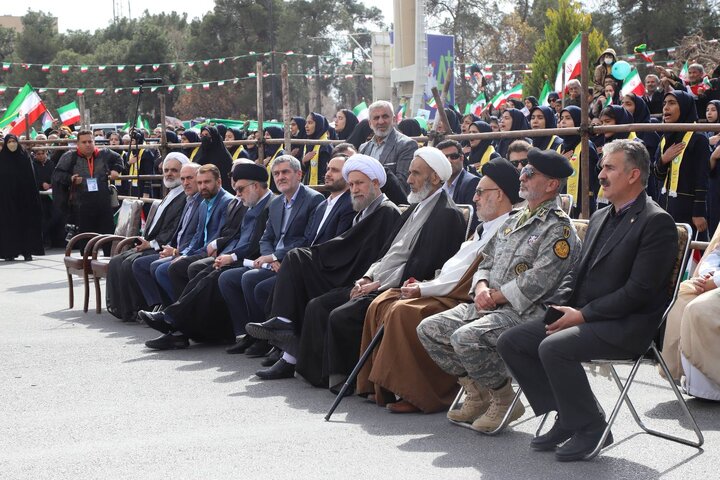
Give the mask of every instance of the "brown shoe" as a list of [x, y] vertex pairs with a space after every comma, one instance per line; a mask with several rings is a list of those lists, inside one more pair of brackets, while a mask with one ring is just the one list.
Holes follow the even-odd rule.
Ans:
[[422, 411], [418, 407], [405, 400], [400, 400], [400, 401], [392, 403], [387, 404], [386, 407], [390, 412], [395, 413], [416, 413]]
[[[509, 379], [504, 386], [496, 390], [490, 390], [491, 398], [490, 405], [485, 413], [473, 422], [471, 428], [474, 430], [485, 433], [494, 431], [502, 424], [502, 420], [512, 404], [515, 394]], [[508, 421], [512, 421], [521, 417], [525, 413], [525, 408], [519, 400], [515, 405], [511, 413]]]
[[490, 405], [490, 401], [491, 397], [488, 389], [482, 387], [473, 380], [466, 376], [458, 378], [458, 383], [465, 388], [466, 395], [460, 409], [455, 409], [447, 411], [447, 418], [452, 421], [456, 422], [471, 423], [484, 414]]

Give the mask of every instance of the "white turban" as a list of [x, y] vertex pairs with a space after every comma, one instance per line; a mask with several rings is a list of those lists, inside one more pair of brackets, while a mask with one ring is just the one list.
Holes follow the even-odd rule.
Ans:
[[434, 147], [422, 147], [415, 151], [414, 156], [422, 158], [437, 174], [444, 183], [452, 176], [452, 168], [450, 162], [440, 150]]
[[343, 167], [342, 172], [343, 177], [347, 182], [349, 173], [353, 171], [358, 171], [366, 175], [372, 180], [378, 179], [380, 187], [384, 186], [387, 180], [387, 176], [384, 168], [380, 162], [374, 158], [367, 155], [356, 153], [347, 159]]
[[165, 158], [163, 162], [164, 167], [165, 163], [171, 160], [175, 160], [179, 162], [180, 162], [181, 166], [183, 166], [188, 163], [190, 163], [190, 162], [189, 158], [185, 155], [179, 152], [170, 152]]

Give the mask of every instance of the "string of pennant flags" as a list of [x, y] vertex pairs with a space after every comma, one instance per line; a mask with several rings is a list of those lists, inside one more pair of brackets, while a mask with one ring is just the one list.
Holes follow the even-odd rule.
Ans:
[[[236, 84], [242, 80], [254, 79], [258, 76], [254, 73], [250, 73], [246, 76], [220, 80], [173, 84], [169, 85], [146, 87], [151, 93], [160, 92], [165, 92], [170, 93], [176, 90], [192, 91], [196, 87], [204, 90], [208, 90], [213, 87], [222, 87]], [[76, 87], [53, 87], [35, 88], [39, 94], [50, 92], [54, 92], [59, 96], [63, 96], [74, 91], [76, 96], [82, 96], [91, 94], [98, 95], [130, 93], [136, 95], [140, 93], [140, 87], [137, 86], [133, 87], [114, 87], [110, 88], [86, 87], [82, 88]], [[320, 77], [327, 79], [338, 75], [320, 74], [308, 74], [290, 73], [288, 77], [304, 77], [309, 78]], [[358, 78], [371, 79], [374, 77], [369, 74], [347, 74], [338, 76], [347, 79]], [[0, 85], [0, 96], [9, 91], [19, 90], [23, 87], [17, 87]], [[263, 78], [278, 76], [280, 74], [269, 73], [263, 73]]]
[[[137, 73], [150, 71], [156, 72], [165, 66], [174, 69], [182, 65], [190, 67], [202, 66], [208, 67], [214, 64], [219, 65], [234, 61], [250, 58], [269, 57], [275, 55], [287, 57], [333, 59], [337, 56], [329, 55], [303, 54], [292, 51], [281, 52], [277, 51], [261, 52], [260, 53], [251, 51], [246, 54], [216, 58], [198, 60], [145, 64], [63, 64], [41, 63], [11, 62], [2, 62], [2, 71], [7, 72], [18, 68], [27, 70], [40, 68], [44, 73], [59, 69], [61, 73], [65, 74], [75, 70], [85, 74], [91, 71], [104, 72], [114, 72], [121, 73], [127, 71], [133, 71]], [[349, 59], [343, 62], [350, 65], [353, 61]]]

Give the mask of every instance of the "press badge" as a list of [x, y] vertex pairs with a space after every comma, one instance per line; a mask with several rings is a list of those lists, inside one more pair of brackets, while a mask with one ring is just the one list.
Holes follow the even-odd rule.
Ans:
[[90, 192], [97, 192], [98, 190], [98, 186], [97, 179], [95, 178], [88, 178], [87, 180], [86, 178], [87, 186], [87, 191]]

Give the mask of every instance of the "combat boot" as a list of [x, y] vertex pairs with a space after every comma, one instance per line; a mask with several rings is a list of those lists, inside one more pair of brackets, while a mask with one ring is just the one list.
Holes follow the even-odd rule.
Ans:
[[[473, 422], [471, 428], [474, 430], [482, 432], [490, 432], [497, 429], [501, 425], [503, 418], [509, 409], [514, 398], [515, 394], [509, 379], [504, 386], [496, 390], [489, 390], [491, 397], [490, 405], [484, 414]], [[515, 420], [521, 417], [525, 411], [524, 406], [518, 400], [510, 416], [509, 421]]]
[[447, 414], [447, 418], [452, 421], [459, 422], [471, 423], [481, 416], [488, 408], [490, 404], [490, 394], [488, 389], [482, 387], [469, 377], [465, 376], [458, 379], [458, 383], [465, 388], [466, 396], [460, 409], [449, 410]]

